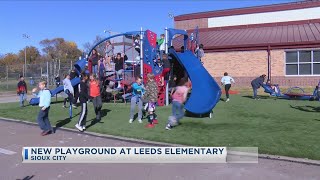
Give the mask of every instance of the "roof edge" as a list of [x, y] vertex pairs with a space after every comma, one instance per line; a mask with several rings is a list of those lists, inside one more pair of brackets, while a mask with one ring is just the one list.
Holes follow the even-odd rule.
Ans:
[[[291, 21], [283, 22], [266, 23], [260, 24], [240, 25], [232, 26], [217, 27], [207, 28], [200, 28], [199, 31], [200, 32], [216, 31], [225, 30], [241, 29], [252, 28], [269, 27], [281, 26], [292, 25], [296, 25], [314, 23], [320, 23], [320, 19], [310, 19], [308, 20]], [[187, 32], [192, 32], [195, 30], [193, 29], [188, 29]]]
[[246, 51], [263, 50], [267, 50], [269, 45], [271, 50], [278, 49], [292, 49], [311, 48], [320, 48], [320, 41], [315, 41], [309, 42], [311, 41], [307, 41], [305, 42], [298, 42], [280, 43], [276, 43], [256, 44], [251, 44], [232, 46], [233, 45], [227, 46], [208, 46], [204, 48], [205, 52], [220, 52], [239, 51]]
[[214, 17], [228, 16], [235, 15], [247, 14], [258, 13], [271, 12], [287, 10], [291, 10], [307, 8], [316, 7], [320, 6], [320, 1], [318, 0], [311, 0], [309, 1], [302, 1], [286, 3], [257, 6], [248, 7], [240, 8], [230, 9], [211, 11], [202, 12], [187, 14], [180, 15], [174, 17], [174, 21], [181, 21], [193, 19], [209, 18]]

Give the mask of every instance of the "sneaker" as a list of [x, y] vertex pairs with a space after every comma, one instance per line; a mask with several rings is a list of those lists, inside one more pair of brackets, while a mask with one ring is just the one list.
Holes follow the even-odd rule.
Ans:
[[82, 129], [85, 130], [86, 128], [86, 126], [82, 126]]
[[140, 123], [142, 123], [142, 120], [140, 119], [137, 121]]
[[229, 97], [228, 99], [227, 97], [226, 102], [230, 101]]
[[129, 123], [132, 123], [133, 121], [133, 119], [131, 119], [130, 118]]
[[164, 128], [167, 130], [171, 130], [171, 126], [169, 124]]
[[147, 123], [149, 124], [145, 125], [146, 128], [154, 128], [155, 127], [154, 124]]
[[75, 126], [79, 131], [83, 131], [82, 127], [80, 125], [76, 124]]
[[76, 105], [72, 105], [72, 107], [76, 109], [78, 107]]
[[68, 108], [64, 105], [62, 107], [64, 108]]
[[158, 120], [156, 119], [154, 119], [153, 122], [154, 124], [158, 124]]
[[52, 133], [52, 130], [48, 130], [43, 132], [40, 134], [43, 136], [45, 136]]

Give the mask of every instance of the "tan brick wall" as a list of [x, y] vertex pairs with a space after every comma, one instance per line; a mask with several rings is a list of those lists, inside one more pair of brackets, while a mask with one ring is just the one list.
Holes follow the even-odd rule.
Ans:
[[285, 76], [285, 63], [284, 54], [284, 50], [272, 50], [271, 53], [271, 76], [275, 77], [278, 76]]
[[[219, 83], [224, 72], [228, 72], [235, 80], [237, 82], [237, 86], [250, 86], [250, 82], [255, 78], [263, 74], [267, 74], [267, 51], [235, 51], [233, 52], [220, 52], [206, 53], [204, 58], [202, 59], [205, 67], [212, 76], [213, 76]], [[272, 83], [278, 84], [281, 86], [285, 86], [289, 87], [296, 86], [316, 86], [319, 80], [320, 80], [320, 76], [314, 76], [310, 77], [306, 76], [298, 76], [294, 77], [290, 76], [285, 76], [285, 69], [284, 50], [271, 50], [271, 73]]]
[[202, 60], [206, 69], [208, 70], [211, 75], [216, 76], [222, 76], [224, 72], [228, 72], [231, 75], [235, 77], [247, 77], [258, 76], [262, 74], [267, 74], [267, 51], [239, 51], [237, 52], [222, 52], [206, 53], [204, 58]]
[[203, 18], [199, 19], [196, 19], [180, 21], [176, 21], [174, 22], [175, 24], [175, 28], [178, 29], [188, 30], [191, 29], [195, 29], [196, 26], [199, 26], [199, 28], [208, 28], [208, 18]]

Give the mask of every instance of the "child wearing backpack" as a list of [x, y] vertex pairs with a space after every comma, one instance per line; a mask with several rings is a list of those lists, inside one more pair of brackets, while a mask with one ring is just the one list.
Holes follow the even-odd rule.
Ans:
[[[184, 79], [181, 79], [179, 85], [175, 88], [174, 89], [171, 94], [172, 100], [172, 115], [177, 123], [183, 118], [184, 114], [183, 109], [183, 105], [187, 98], [187, 96], [189, 89], [187, 86], [188, 82], [186, 78], [182, 78]], [[167, 130], [171, 130], [171, 128], [175, 125], [171, 122], [171, 118], [169, 118], [166, 128]]]
[[158, 88], [157, 84], [154, 79], [155, 78], [154, 74], [149, 73], [147, 76], [148, 77], [148, 81], [145, 88], [146, 92], [144, 96], [144, 99], [148, 101], [148, 117], [147, 115], [148, 121], [149, 123], [145, 126], [148, 128], [153, 128], [154, 126], [154, 124], [158, 124], [158, 122], [156, 118], [155, 110], [155, 106], [158, 99]]

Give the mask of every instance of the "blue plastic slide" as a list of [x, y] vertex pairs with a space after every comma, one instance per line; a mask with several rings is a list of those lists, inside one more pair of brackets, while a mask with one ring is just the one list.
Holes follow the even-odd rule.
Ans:
[[[49, 91], [51, 91], [51, 94], [53, 98], [55, 95], [60, 93], [63, 92], [64, 89], [63, 86], [61, 86], [57, 88]], [[35, 105], [39, 104], [39, 99], [37, 96], [36, 98], [32, 98], [29, 103], [31, 105]], [[75, 86], [79, 84], [80, 82], [80, 78], [75, 78], [71, 80], [71, 82], [72, 86]]]
[[183, 53], [178, 53], [174, 50], [170, 48], [170, 53], [174, 56], [185, 69], [188, 74], [192, 84], [192, 92], [190, 97], [185, 105], [185, 109], [190, 112], [196, 114], [201, 114], [210, 113], [216, 105], [220, 99], [221, 95], [221, 89], [217, 83], [213, 78], [203, 66], [199, 59], [190, 51], [186, 51]]

